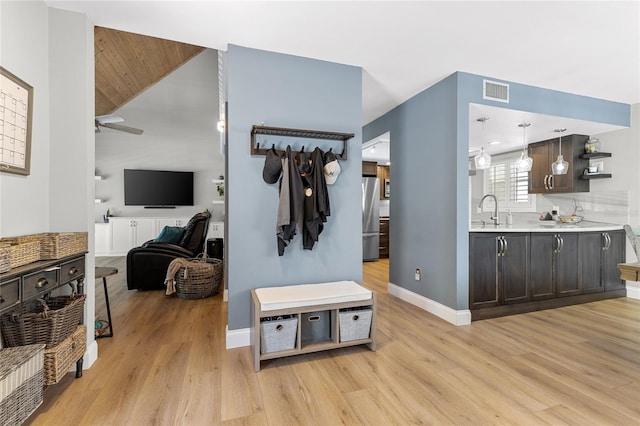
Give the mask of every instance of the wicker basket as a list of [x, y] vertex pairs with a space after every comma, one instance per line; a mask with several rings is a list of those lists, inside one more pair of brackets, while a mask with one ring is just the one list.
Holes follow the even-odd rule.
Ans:
[[78, 296], [60, 296], [50, 298], [46, 303], [41, 299], [20, 305], [16, 311], [3, 315], [0, 319], [2, 332], [6, 345], [10, 347], [27, 345], [39, 343], [44, 343], [47, 349], [58, 344], [74, 332], [81, 321], [86, 295]]
[[0, 239], [0, 244], [4, 245], [9, 244], [9, 258], [10, 268], [14, 268], [40, 260], [40, 243], [38, 235], [25, 235], [27, 236], [11, 237], [7, 237]]
[[0, 243], [0, 273], [2, 273], [6, 272], [10, 270], [10, 244]]
[[192, 259], [187, 267], [181, 267], [175, 275], [175, 287], [177, 296], [182, 299], [200, 299], [212, 296], [218, 293], [222, 282], [223, 262], [219, 259], [205, 257], [201, 258]]
[[74, 332], [59, 344], [51, 348], [44, 350], [44, 385], [50, 385], [58, 383], [69, 370], [84, 354], [86, 350], [86, 325], [81, 325], [76, 327]]
[[58, 259], [79, 253], [86, 252], [88, 245], [88, 238], [86, 232], [69, 232], [65, 233], [46, 233], [38, 234], [40, 243], [40, 260], [49, 260]]
[[32, 345], [13, 348], [7, 348], [0, 350], [0, 425], [20, 425], [40, 406], [43, 400], [43, 359], [44, 345]]

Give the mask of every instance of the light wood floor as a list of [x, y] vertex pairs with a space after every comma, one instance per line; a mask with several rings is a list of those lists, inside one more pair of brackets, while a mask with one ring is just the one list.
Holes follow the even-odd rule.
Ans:
[[[362, 346], [263, 362], [261, 371], [254, 374], [249, 347], [225, 350], [226, 305], [219, 296], [197, 301], [188, 301], [165, 297], [162, 292], [126, 291], [123, 258], [97, 258], [98, 266], [116, 266], [122, 272], [108, 279], [116, 337], [99, 340], [99, 360], [77, 380], [70, 373], [58, 384], [46, 389], [44, 403], [28, 421], [35, 425], [65, 425], [94, 424], [117, 425], [316, 425], [359, 424], [382, 425], [428, 424], [457, 425], [518, 424], [639, 425], [640, 415], [640, 301], [624, 298], [476, 322], [468, 326], [455, 326], [387, 294], [387, 261], [364, 264], [364, 285], [379, 291], [378, 349], [375, 353]], [[97, 288], [96, 311], [102, 316], [102, 288]]]

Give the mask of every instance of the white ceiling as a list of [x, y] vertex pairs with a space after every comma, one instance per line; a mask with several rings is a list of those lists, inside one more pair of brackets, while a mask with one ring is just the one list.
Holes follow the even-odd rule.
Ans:
[[300, 1], [284, 2], [262, 1], [66, 1], [46, 0], [49, 6], [87, 13], [96, 25], [223, 50], [232, 44], [363, 67], [363, 124], [368, 122], [454, 72], [462, 71], [529, 85], [631, 104], [640, 102], [640, 2], [636, 0], [619, 2], [603, 1], [527, 1], [440, 1]]

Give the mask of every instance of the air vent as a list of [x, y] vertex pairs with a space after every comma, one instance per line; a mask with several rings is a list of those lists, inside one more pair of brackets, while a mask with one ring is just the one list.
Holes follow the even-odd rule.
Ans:
[[509, 103], [509, 85], [507, 84], [487, 80], [483, 80], [483, 97], [484, 99], [496, 101], [500, 102]]

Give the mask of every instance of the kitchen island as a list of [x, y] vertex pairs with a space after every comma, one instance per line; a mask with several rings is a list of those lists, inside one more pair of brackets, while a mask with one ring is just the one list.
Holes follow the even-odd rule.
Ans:
[[617, 297], [627, 296], [624, 281], [620, 279], [617, 264], [624, 261], [626, 248], [624, 231], [621, 225], [586, 221], [575, 224], [567, 224], [527, 219], [516, 220], [512, 225], [500, 225], [471, 223], [469, 237], [469, 306], [473, 320], [488, 318], [545, 309]]

